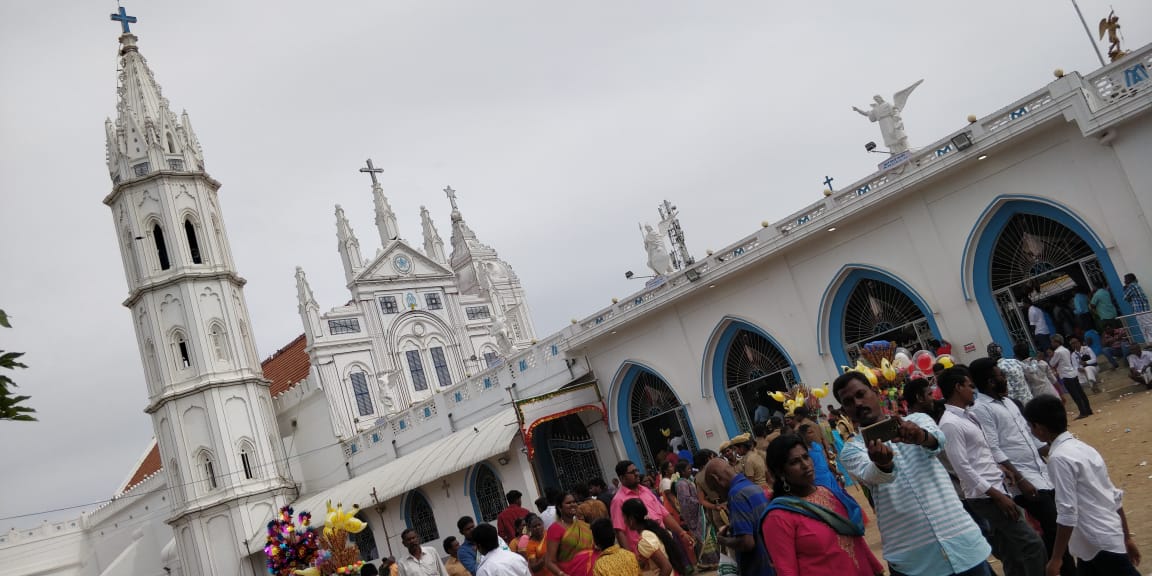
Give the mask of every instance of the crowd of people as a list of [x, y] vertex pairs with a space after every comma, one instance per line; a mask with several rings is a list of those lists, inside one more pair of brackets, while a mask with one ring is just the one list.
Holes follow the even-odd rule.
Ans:
[[[932, 380], [918, 379], [905, 383], [901, 414], [888, 414], [881, 393], [859, 372], [846, 372], [831, 385], [840, 406], [823, 415], [803, 405], [790, 414], [764, 414], [751, 431], [724, 442], [717, 451], [677, 446], [658, 452], [656, 466], [646, 474], [633, 461], [618, 462], [611, 486], [599, 478], [568, 491], [546, 489], [535, 513], [522, 506], [520, 491], [507, 493], [508, 505], [491, 525], [464, 516], [457, 524], [462, 541], [451, 535], [443, 541], [446, 562], [410, 528], [401, 535], [406, 551], [398, 562], [385, 562], [384, 572], [401, 576], [680, 576], [711, 570], [749, 576], [992, 576], [989, 556], [999, 559], [1005, 576], [1136, 576], [1140, 555], [1126, 524], [1121, 492], [1111, 482], [1100, 454], [1070, 434], [1061, 391], [1069, 392], [1082, 416], [1091, 415], [1075, 372], [1087, 367], [1085, 340], [1051, 337], [1055, 363], [1030, 355], [1026, 345], [1011, 358], [979, 358], [967, 366], [939, 367]], [[882, 541], [882, 558], [877, 558], [864, 539], [866, 523], [876, 522]], [[858, 484], [872, 510], [871, 517], [847, 489]]]

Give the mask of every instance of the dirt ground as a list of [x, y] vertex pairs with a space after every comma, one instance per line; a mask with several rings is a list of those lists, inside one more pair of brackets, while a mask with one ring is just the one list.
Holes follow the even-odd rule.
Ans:
[[[1144, 558], [1141, 572], [1152, 575], [1152, 477], [1152, 422], [1147, 415], [1152, 406], [1152, 392], [1130, 382], [1123, 368], [1101, 373], [1102, 392], [1096, 393], [1087, 390], [1095, 415], [1083, 420], [1071, 422], [1075, 415], [1075, 405], [1068, 399], [1070, 430], [1081, 440], [1096, 448], [1106, 461], [1112, 481], [1124, 492], [1124, 509], [1132, 532]], [[867, 528], [866, 539], [878, 558], [882, 558], [879, 531], [872, 521]], [[871, 511], [858, 487], [851, 490], [865, 510]], [[992, 562], [996, 572], [1002, 573], [998, 562]]]

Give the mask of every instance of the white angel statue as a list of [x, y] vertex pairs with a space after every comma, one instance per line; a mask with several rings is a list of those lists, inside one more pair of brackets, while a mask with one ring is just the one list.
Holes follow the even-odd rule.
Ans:
[[894, 94], [892, 103], [888, 103], [879, 95], [875, 95], [870, 111], [865, 111], [855, 107], [851, 109], [866, 117], [872, 122], [879, 123], [885, 145], [894, 156], [909, 149], [908, 139], [904, 127], [901, 115], [910, 94], [923, 82], [922, 78], [910, 86]]

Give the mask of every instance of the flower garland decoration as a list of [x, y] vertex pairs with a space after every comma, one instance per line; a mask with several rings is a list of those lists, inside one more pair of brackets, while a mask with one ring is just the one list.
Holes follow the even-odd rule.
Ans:
[[299, 525], [293, 522], [293, 510], [290, 506], [281, 507], [279, 516], [268, 523], [268, 534], [265, 549], [268, 573], [275, 576], [293, 576], [297, 570], [308, 567], [313, 561], [318, 551], [319, 545], [316, 531], [310, 526], [311, 515], [307, 512], [301, 512], [298, 517]]
[[269, 523], [269, 535], [265, 551], [269, 574], [276, 576], [322, 576], [359, 574], [363, 565], [358, 547], [349, 541], [349, 535], [361, 532], [368, 525], [355, 517], [360, 510], [356, 505], [345, 511], [340, 503], [334, 508], [329, 500], [324, 528], [318, 532], [310, 524], [311, 514], [301, 511], [299, 527], [292, 522], [292, 508], [283, 507], [279, 518]]

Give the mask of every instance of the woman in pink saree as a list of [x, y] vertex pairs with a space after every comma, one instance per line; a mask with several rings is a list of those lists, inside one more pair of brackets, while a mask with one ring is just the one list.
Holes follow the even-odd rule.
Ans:
[[546, 550], [547, 558], [545, 564], [548, 571], [555, 576], [591, 576], [595, 558], [594, 544], [590, 525], [577, 517], [578, 505], [574, 496], [570, 493], [562, 493], [556, 501], [557, 519], [548, 529], [546, 535]]

